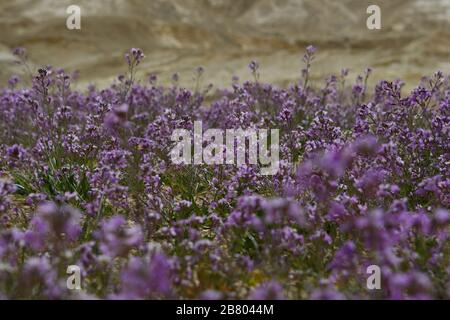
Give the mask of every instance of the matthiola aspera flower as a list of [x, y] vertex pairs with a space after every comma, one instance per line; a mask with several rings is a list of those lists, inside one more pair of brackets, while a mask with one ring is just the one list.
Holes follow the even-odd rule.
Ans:
[[19, 57], [26, 57], [27, 53], [26, 49], [22, 47], [17, 47], [12, 50], [13, 55]]
[[128, 227], [126, 221], [123, 216], [115, 216], [107, 220], [104, 220], [101, 225], [101, 229], [98, 235], [100, 242], [100, 248], [104, 254], [111, 257], [122, 256], [126, 256], [128, 252], [142, 243], [141, 227], [137, 226]]
[[51, 246], [59, 247], [66, 242], [70, 243], [77, 240], [81, 232], [81, 213], [76, 209], [67, 205], [58, 206], [58, 205], [52, 202], [44, 202], [38, 206], [36, 214], [30, 223], [30, 228], [25, 235], [25, 241], [30, 247], [36, 250], [41, 250], [50, 245]]
[[120, 105], [112, 108], [112, 110], [106, 114], [104, 121], [105, 126], [110, 129], [114, 129], [122, 126], [126, 126], [128, 122], [127, 121], [127, 116], [129, 108], [128, 104], [122, 104]]
[[256, 73], [258, 71], [259, 67], [259, 63], [256, 61], [251, 61], [249, 65], [249, 69], [250, 69], [252, 73]]
[[253, 61], [250, 62], [249, 66], [248, 66], [250, 70], [254, 77], [254, 78], [256, 82], [259, 78], [259, 64], [258, 62], [253, 60]]
[[[445, 299], [450, 297], [450, 216], [449, 212], [450, 198], [450, 98], [449, 75], [439, 72], [425, 79], [409, 93], [404, 91], [402, 81], [370, 82], [371, 69], [363, 70], [354, 82], [350, 82], [348, 68], [321, 81], [311, 82], [314, 58], [321, 53], [310, 45], [301, 57], [304, 66], [298, 81], [285, 88], [262, 82], [259, 76], [261, 68], [255, 60], [248, 66], [255, 80], [241, 83], [236, 77], [229, 88], [221, 88], [211, 95], [202, 86], [203, 68], [195, 70], [195, 89], [183, 88], [176, 73], [168, 86], [158, 85], [156, 76], [137, 73], [144, 57], [142, 50], [135, 48], [125, 54], [128, 71], [109, 87], [99, 89], [92, 85], [79, 90], [73, 84], [74, 78], [63, 70], [45, 66], [36, 71], [30, 87], [19, 88], [15, 77], [0, 90], [0, 297], [7, 299], [60, 299], [64, 298], [141, 299]], [[235, 153], [225, 145], [223, 164], [196, 164], [213, 139], [202, 137], [210, 130], [279, 129], [279, 170], [270, 176], [260, 174], [262, 163], [237, 165], [225, 161], [243, 149], [234, 141]], [[195, 164], [173, 163], [170, 154], [176, 142], [171, 136], [177, 129], [184, 132], [187, 146], [184, 150]], [[83, 280], [82, 295], [66, 288], [68, 265], [79, 265]], [[378, 266], [381, 273], [381, 290], [367, 290], [368, 266]], [[25, 67], [27, 53], [18, 48], [13, 54]], [[202, 136], [195, 125], [202, 120]]]
[[145, 56], [142, 50], [138, 48], [131, 48], [129, 52], [125, 54], [125, 59], [127, 63], [130, 67], [139, 65], [139, 64]]
[[141, 258], [133, 256], [121, 274], [121, 292], [117, 298], [139, 299], [165, 297], [169, 297], [172, 289], [170, 270], [171, 268], [170, 264], [166, 256], [161, 253], [155, 253], [148, 257]]
[[313, 300], [343, 300], [345, 297], [340, 292], [335, 289], [331, 287], [327, 287], [325, 288], [317, 289], [312, 293], [311, 298]]
[[6, 212], [10, 205], [11, 200], [11, 196], [10, 195], [14, 193], [16, 191], [16, 187], [10, 181], [6, 180], [0, 178], [0, 214]]
[[249, 297], [250, 299], [257, 300], [284, 300], [285, 298], [283, 293], [283, 289], [281, 285], [275, 281], [271, 281], [269, 282], [263, 283], [253, 290]]
[[14, 75], [8, 80], [8, 84], [13, 88], [20, 82], [20, 77], [18, 75]]

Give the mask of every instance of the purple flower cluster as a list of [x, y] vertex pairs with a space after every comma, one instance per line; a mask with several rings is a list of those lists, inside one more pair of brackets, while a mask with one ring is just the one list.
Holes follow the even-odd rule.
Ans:
[[[58, 299], [70, 298], [135, 299], [187, 298], [216, 299], [450, 299], [450, 95], [449, 76], [439, 72], [426, 78], [410, 94], [403, 94], [401, 81], [380, 81], [371, 92], [367, 86], [371, 70], [367, 69], [353, 84], [347, 84], [348, 69], [327, 78], [322, 86], [312, 82], [310, 76], [316, 49], [310, 45], [303, 57], [304, 65], [299, 82], [285, 89], [261, 82], [258, 62], [248, 65], [256, 81], [241, 83], [234, 78], [232, 88], [219, 90], [213, 96], [197, 82], [195, 90], [179, 87], [177, 81], [166, 87], [158, 85], [156, 76], [151, 76], [148, 83], [136, 82], [137, 67], [145, 56], [140, 49], [132, 49], [125, 56], [129, 72], [104, 91], [91, 86], [85, 91], [71, 90], [74, 76], [48, 66], [41, 68], [33, 78], [31, 87], [20, 87], [20, 78], [16, 77], [0, 91], [0, 297]], [[204, 129], [280, 128], [280, 161], [278, 173], [272, 176], [260, 175], [258, 165], [179, 165], [171, 163], [170, 154], [174, 144], [170, 136], [175, 129], [193, 130], [194, 121], [202, 120]], [[66, 287], [68, 265], [80, 266], [82, 291], [70, 290]], [[369, 265], [378, 265], [381, 271], [381, 290], [369, 290], [366, 285]], [[27, 51], [18, 48], [14, 54], [24, 61]]]

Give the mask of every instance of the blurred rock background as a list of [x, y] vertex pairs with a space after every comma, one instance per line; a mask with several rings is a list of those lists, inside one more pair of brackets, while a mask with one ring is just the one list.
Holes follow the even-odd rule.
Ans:
[[[127, 69], [122, 56], [129, 47], [141, 47], [147, 55], [139, 70], [139, 76], [143, 79], [148, 73], [157, 73], [161, 83], [169, 83], [173, 73], [178, 71], [182, 85], [193, 87], [193, 70], [198, 66], [205, 67], [204, 84], [211, 82], [216, 87], [228, 87], [234, 74], [242, 80], [251, 79], [247, 66], [252, 58], [260, 62], [262, 81], [285, 85], [298, 79], [302, 68], [301, 57], [306, 46], [312, 43], [319, 48], [318, 55], [313, 67], [314, 80], [318, 81], [330, 73], [338, 73], [342, 68], [349, 67], [353, 78], [368, 66], [374, 69], [372, 83], [382, 78], [392, 79], [403, 78], [409, 88], [417, 84], [421, 76], [430, 75], [437, 70], [450, 72], [450, 0], [183, 0], [0, 0], [0, 79], [2, 87], [13, 73], [21, 73], [11, 54], [12, 47], [21, 46], [27, 48], [33, 69], [46, 64], [64, 68], [68, 71], [80, 70], [78, 88], [92, 82], [103, 88]], [[366, 8], [371, 4], [379, 4], [382, 14], [382, 30], [368, 30], [366, 26]], [[81, 7], [81, 30], [67, 30], [66, 25], [66, 9], [71, 3]]]

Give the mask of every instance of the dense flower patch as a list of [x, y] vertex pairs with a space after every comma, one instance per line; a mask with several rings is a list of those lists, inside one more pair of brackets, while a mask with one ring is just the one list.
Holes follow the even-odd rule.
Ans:
[[[173, 86], [160, 87], [155, 76], [150, 76], [147, 83], [136, 81], [136, 69], [144, 55], [139, 49], [132, 49], [125, 57], [130, 71], [107, 89], [99, 90], [92, 85], [85, 91], [71, 90], [72, 77], [63, 71], [44, 67], [34, 76], [31, 87], [17, 88], [18, 77], [12, 77], [8, 87], [0, 90], [0, 298], [108, 298], [112, 299], [197, 298], [213, 299], [250, 298], [261, 299], [450, 298], [450, 139], [450, 94], [448, 76], [440, 72], [425, 78], [410, 94], [401, 93], [402, 82], [379, 81], [372, 93], [367, 88], [370, 68], [348, 88], [347, 71], [328, 77], [322, 87], [312, 86], [309, 77], [315, 49], [308, 46], [300, 82], [285, 90], [260, 82], [257, 62], [249, 64], [256, 81], [241, 83], [236, 78], [231, 88], [212, 93], [211, 88], [190, 90], [180, 87], [175, 76]], [[255, 165], [175, 165], [170, 161], [171, 135], [176, 128], [192, 129], [195, 120], [202, 120], [204, 128], [280, 128], [280, 165], [277, 175], [263, 177]], [[82, 291], [68, 290], [66, 285], [68, 265], [78, 265], [82, 272]], [[382, 282], [381, 290], [367, 290], [368, 265], [380, 265]], [[26, 52], [15, 50], [22, 63], [26, 63]]]

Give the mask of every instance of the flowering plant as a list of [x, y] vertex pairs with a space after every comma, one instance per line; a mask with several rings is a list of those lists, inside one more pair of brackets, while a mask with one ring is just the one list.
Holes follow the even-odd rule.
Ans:
[[[409, 95], [402, 92], [402, 81], [380, 81], [369, 91], [369, 69], [350, 87], [345, 86], [346, 69], [338, 76], [329, 76], [322, 87], [312, 83], [310, 75], [316, 49], [308, 46], [302, 80], [284, 89], [262, 82], [256, 61], [249, 64], [256, 81], [240, 83], [236, 78], [231, 88], [219, 91], [206, 107], [204, 92], [179, 87], [177, 83], [167, 87], [158, 86], [156, 76], [151, 76], [147, 85], [135, 81], [137, 68], [144, 56], [141, 50], [133, 49], [125, 55], [129, 75], [120, 77], [121, 83], [102, 90], [91, 87], [85, 92], [71, 89], [72, 76], [48, 66], [39, 70], [30, 87], [17, 88], [18, 77], [11, 86], [0, 89], [0, 298], [63, 298], [156, 299], [160, 298], [287, 299], [450, 299], [450, 139], [450, 96], [449, 77], [440, 72], [425, 78]], [[171, 133], [177, 129], [193, 130], [194, 121], [199, 121], [207, 128], [280, 128], [279, 144], [280, 157], [279, 170], [272, 176], [261, 175], [257, 164], [245, 164], [240, 166], [175, 164], [170, 161]], [[65, 287], [67, 265], [78, 265], [82, 271], [82, 291], [72, 291]], [[366, 268], [377, 264], [381, 271], [381, 290], [368, 290]], [[27, 52], [20, 48], [15, 54], [24, 61]]]

